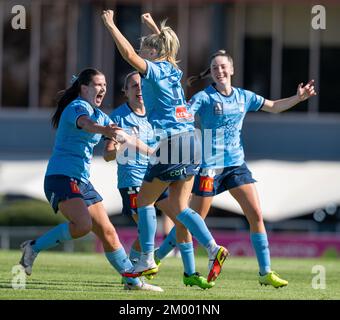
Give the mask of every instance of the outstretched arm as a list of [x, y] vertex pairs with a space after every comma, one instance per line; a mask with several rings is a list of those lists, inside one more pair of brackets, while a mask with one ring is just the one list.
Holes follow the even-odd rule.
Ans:
[[136, 53], [134, 49], [127, 39], [125, 38], [115, 24], [113, 20], [114, 12], [111, 10], [104, 10], [102, 15], [102, 19], [106, 27], [109, 31], [120, 53], [125, 60], [140, 73], [145, 74], [147, 69], [147, 65], [145, 61], [140, 57]]
[[297, 94], [291, 97], [273, 101], [265, 99], [264, 105], [263, 106], [261, 110], [264, 111], [274, 113], [279, 113], [287, 110], [299, 103], [310, 98], [311, 97], [316, 95], [315, 89], [314, 86], [314, 80], [310, 80], [304, 87], [302, 82], [299, 84], [297, 90]]
[[161, 33], [159, 29], [153, 19], [150, 13], [146, 13], [141, 15], [141, 19], [142, 23], [146, 24], [149, 29], [154, 33], [159, 34]]

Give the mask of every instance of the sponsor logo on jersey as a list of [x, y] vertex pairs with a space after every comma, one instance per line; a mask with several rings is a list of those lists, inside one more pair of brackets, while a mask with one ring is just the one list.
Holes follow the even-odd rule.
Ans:
[[218, 102], [214, 105], [214, 114], [217, 115], [223, 115], [223, 104]]
[[176, 107], [176, 117], [177, 121], [182, 122], [193, 121], [193, 115], [187, 110], [186, 106], [178, 106], [180, 107]]

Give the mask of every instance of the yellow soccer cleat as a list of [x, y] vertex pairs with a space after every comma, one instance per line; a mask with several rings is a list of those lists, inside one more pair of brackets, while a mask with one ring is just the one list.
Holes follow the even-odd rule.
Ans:
[[213, 259], [209, 261], [209, 273], [207, 279], [208, 282], [211, 282], [216, 280], [220, 273], [221, 273], [223, 264], [228, 256], [229, 256], [229, 253], [227, 249], [222, 246], [221, 245], [219, 249], [216, 254], [216, 255]]
[[272, 271], [262, 276], [260, 274], [259, 279], [259, 283], [262, 285], [260, 286], [265, 285], [265, 286], [270, 285], [276, 288], [278, 288], [283, 287], [288, 285], [288, 281], [285, 280], [280, 278], [280, 277], [276, 272]]
[[[154, 255], [154, 260], [158, 268], [159, 268], [159, 267], [161, 264], [161, 260]], [[150, 280], [154, 279], [154, 274], [146, 274], [144, 275], [146, 279]]]

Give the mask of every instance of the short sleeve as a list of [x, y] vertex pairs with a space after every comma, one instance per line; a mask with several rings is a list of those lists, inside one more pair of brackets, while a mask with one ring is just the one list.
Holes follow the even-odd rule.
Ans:
[[77, 125], [77, 121], [79, 117], [85, 115], [90, 117], [90, 113], [86, 102], [84, 101], [78, 100], [74, 100], [64, 111], [64, 118], [65, 116], [67, 122], [71, 124], [73, 126], [78, 128]]
[[200, 91], [191, 98], [188, 103], [188, 108], [191, 113], [195, 115], [196, 113], [199, 115], [201, 115], [201, 109], [204, 104], [208, 103], [208, 101], [209, 97], [206, 95], [204, 91]]
[[257, 111], [261, 109], [263, 105], [265, 100], [262, 96], [258, 95], [251, 91], [245, 90], [244, 93], [245, 93], [246, 109], [246, 110], [250, 112], [254, 111], [253, 112]]
[[147, 70], [145, 74], [143, 76], [144, 79], [152, 81], [158, 81], [164, 79], [170, 75], [171, 73], [171, 68], [169, 64], [169, 63], [162, 62], [164, 63], [156, 63], [146, 60], [145, 61], [147, 65]]

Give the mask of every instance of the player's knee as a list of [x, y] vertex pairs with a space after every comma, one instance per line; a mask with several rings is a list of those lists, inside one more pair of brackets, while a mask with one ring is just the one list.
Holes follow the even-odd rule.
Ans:
[[89, 218], [89, 220], [85, 220], [79, 223], [75, 224], [75, 231], [76, 237], [81, 237], [87, 235], [90, 231], [91, 233], [92, 227], [92, 222]]

